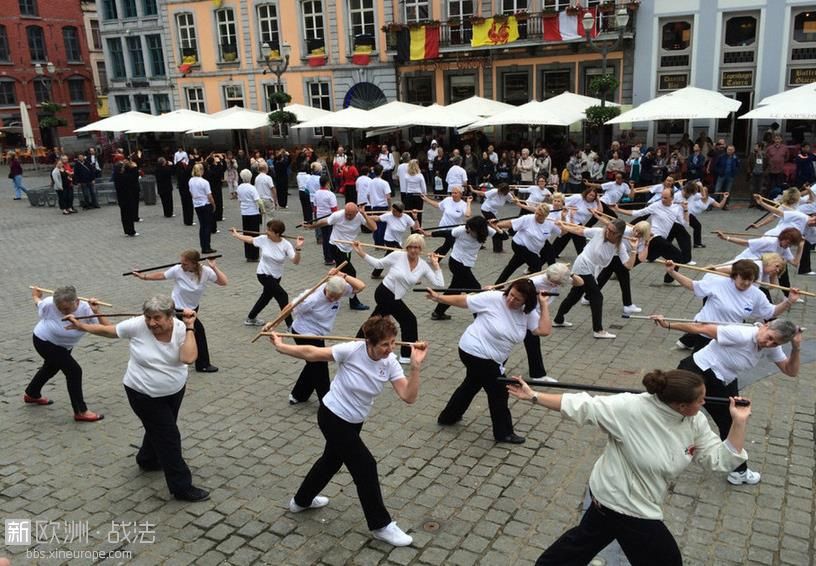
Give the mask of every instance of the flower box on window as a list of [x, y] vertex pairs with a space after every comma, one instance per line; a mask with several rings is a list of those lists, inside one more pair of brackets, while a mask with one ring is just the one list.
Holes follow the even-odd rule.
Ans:
[[221, 46], [222, 60], [225, 62], [233, 62], [237, 61], [238, 57], [238, 52], [236, 44], [222, 44]]

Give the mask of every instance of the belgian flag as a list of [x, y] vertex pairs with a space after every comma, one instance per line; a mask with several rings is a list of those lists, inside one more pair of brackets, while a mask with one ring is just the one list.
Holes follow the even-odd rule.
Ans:
[[421, 26], [413, 26], [399, 31], [397, 37], [397, 62], [402, 63], [430, 59], [434, 59], [439, 58], [440, 30], [438, 25], [423, 25]]

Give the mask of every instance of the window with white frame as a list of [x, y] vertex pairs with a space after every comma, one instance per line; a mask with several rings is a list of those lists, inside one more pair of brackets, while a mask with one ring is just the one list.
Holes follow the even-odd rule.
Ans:
[[170, 97], [166, 94], [153, 94], [153, 107], [157, 114], [161, 114], [163, 113], [170, 112], [171, 107], [170, 104]]
[[121, 39], [117, 37], [106, 39], [109, 54], [111, 62], [111, 75], [113, 79], [124, 79], [126, 76], [126, 69]]
[[63, 37], [67, 60], [70, 62], [81, 62], [82, 58], [81, 53], [79, 36], [77, 27], [70, 26], [63, 28]]
[[[324, 110], [331, 111], [331, 101], [330, 84], [325, 81], [308, 82], [308, 88], [309, 102], [310, 106]], [[314, 135], [318, 136], [331, 135], [330, 128], [314, 128]]]
[[150, 96], [143, 94], [135, 94], [134, 97], [134, 104], [136, 111], [141, 112], [148, 114], [152, 114], [150, 102]]
[[47, 56], [45, 40], [43, 29], [38, 26], [30, 26], [26, 28], [30, 57], [32, 61], [46, 62]]
[[448, 6], [448, 18], [466, 18], [474, 14], [474, 4], [473, 0], [449, 0], [447, 4]]
[[[272, 112], [278, 110], [277, 105], [271, 101], [272, 95], [276, 92], [285, 92], [284, 84], [270, 83], [264, 85], [266, 108], [268, 112]], [[270, 125], [272, 135], [278, 137], [285, 137], [288, 133], [288, 125], [276, 123]]]
[[128, 112], [132, 110], [131, 100], [129, 95], [116, 95], [114, 98], [116, 107], [119, 113], [123, 113]]
[[102, 16], [104, 20], [113, 20], [118, 19], [118, 16], [116, 0], [102, 0]]
[[127, 36], [126, 39], [127, 49], [131, 67], [131, 76], [141, 78], [146, 76], [143, 52], [141, 38], [140, 36]]
[[19, 0], [19, 4], [20, 12], [22, 16], [37, 16], [38, 14], [37, 5], [36, 0]]
[[230, 8], [227, 8], [216, 11], [216, 19], [218, 32], [219, 50], [220, 62], [233, 62], [238, 60], [237, 35], [234, 11]]
[[166, 73], [161, 36], [157, 34], [152, 35], [146, 35], [145, 39], [147, 46], [151, 69], [151, 76], [156, 77], [166, 76]]
[[156, 0], [143, 0], [143, 12], [144, 16], [156, 16], [158, 13], [157, 4]]
[[192, 13], [182, 13], [176, 15], [176, 20], [179, 38], [179, 44], [181, 51], [182, 60], [188, 57], [195, 57], [194, 64], [198, 62], [197, 43], [196, 33], [194, 19]]
[[51, 80], [46, 78], [38, 78], [33, 81], [35, 94], [35, 99], [38, 104], [51, 101], [52, 99]]
[[138, 17], [138, 14], [136, 4], [136, 0], [123, 0], [123, 18], [134, 18]]
[[272, 49], [280, 48], [280, 39], [277, 12], [276, 6], [271, 4], [265, 4], [257, 7], [260, 42], [261, 46], [265, 43], [269, 45]]
[[236, 107], [234, 106], [244, 107], [243, 90], [242, 85], [223, 85], [223, 91], [224, 99], [226, 108]]
[[528, 0], [502, 0], [502, 14], [511, 14], [528, 10]]
[[86, 97], [86, 80], [82, 77], [73, 77], [68, 79], [69, 94], [70, 102], [73, 103], [86, 103], [89, 101]]
[[185, 89], [185, 93], [188, 109], [206, 114], [205, 102], [203, 88], [199, 87], [189, 87]]
[[353, 37], [364, 35], [372, 36], [372, 38], [376, 37], [375, 12], [374, 0], [349, 0], [349, 17], [351, 28], [351, 32]]
[[322, 5], [321, 0], [307, 0], [302, 3], [303, 22], [304, 30], [304, 36], [307, 40], [314, 39], [325, 39], [324, 32], [324, 23]]
[[90, 21], [90, 25], [92, 40], [93, 49], [98, 50], [102, 50], [102, 44], [101, 33], [98, 20], [92, 19]]
[[426, 0], [405, 0], [405, 23], [414, 23], [425, 20], [428, 20], [430, 16], [430, 11], [429, 2]]

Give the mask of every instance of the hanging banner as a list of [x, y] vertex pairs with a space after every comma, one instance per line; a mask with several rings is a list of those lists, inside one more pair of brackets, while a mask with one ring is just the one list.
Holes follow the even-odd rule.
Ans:
[[506, 18], [487, 18], [481, 23], [473, 23], [472, 32], [471, 47], [504, 45], [514, 42], [519, 39], [518, 23], [515, 16], [509, 16]]

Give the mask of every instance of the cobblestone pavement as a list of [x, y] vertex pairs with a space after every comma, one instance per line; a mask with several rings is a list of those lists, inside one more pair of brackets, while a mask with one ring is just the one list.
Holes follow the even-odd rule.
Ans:
[[[230, 278], [228, 287], [208, 289], [200, 309], [218, 374], [191, 374], [179, 421], [185, 454], [197, 484], [212, 490], [212, 500], [188, 505], [171, 499], [161, 473], [140, 473], [133, 459], [142, 427], [128, 406], [121, 383], [128, 356], [126, 342], [86, 336], [74, 352], [84, 371], [84, 389], [89, 408], [106, 414], [101, 423], [73, 423], [62, 374], [43, 391], [56, 402], [47, 408], [23, 405], [23, 388], [41, 363], [30, 342], [36, 316], [27, 285], [75, 284], [81, 295], [94, 295], [130, 312], [148, 295], [170, 292], [168, 282], [142, 282], [119, 274], [132, 268], [172, 262], [183, 248], [197, 248], [197, 228], [183, 226], [176, 196], [177, 218], [163, 219], [159, 206], [142, 206], [138, 238], [124, 238], [115, 205], [63, 218], [55, 208], [33, 208], [25, 201], [13, 201], [5, 181], [0, 204], [3, 296], [0, 341], [0, 508], [2, 517], [54, 522], [49, 532], [32, 533], [32, 546], [4, 546], [15, 564], [88, 563], [92, 560], [48, 556], [48, 551], [121, 551], [133, 554], [106, 559], [105, 563], [160, 564], [530, 564], [558, 535], [578, 521], [591, 467], [606, 441], [600, 430], [579, 427], [530, 403], [510, 401], [516, 430], [528, 438], [524, 445], [510, 447], [493, 443], [485, 396], [480, 393], [460, 425], [441, 429], [435, 418], [464, 374], [456, 353], [458, 338], [471, 316], [453, 308], [451, 321], [431, 322], [431, 304], [418, 292], [407, 299], [420, 321], [420, 338], [432, 341], [417, 404], [407, 406], [386, 389], [363, 428], [363, 437], [378, 461], [386, 505], [402, 528], [414, 536], [413, 546], [396, 549], [370, 538], [349, 473], [340, 472], [325, 490], [332, 502], [324, 509], [292, 515], [286, 505], [324, 444], [315, 420], [316, 401], [292, 407], [286, 401], [302, 362], [276, 354], [267, 342], [249, 343], [255, 331], [241, 324], [259, 292], [254, 265], [244, 262], [241, 245], [225, 231], [241, 221], [235, 201], [226, 200], [226, 220], [211, 244], [225, 257], [218, 262]], [[752, 467], [763, 473], [759, 486], [734, 487], [694, 466], [672, 487], [665, 505], [666, 523], [677, 538], [687, 564], [809, 564], [814, 554], [814, 365], [812, 354], [796, 379], [774, 373], [744, 390], [755, 401], [748, 446]], [[604, 318], [617, 340], [593, 340], [587, 307], [576, 306], [570, 314], [574, 329], [558, 329], [542, 342], [548, 371], [563, 381], [635, 388], [647, 368], [674, 368], [684, 354], [671, 348], [677, 337], [642, 321], [622, 321], [619, 289], [613, 280], [605, 291]], [[689, 292], [661, 285], [662, 267], [646, 264], [633, 271], [634, 300], [647, 312], [690, 317], [699, 305]], [[759, 213], [738, 207], [728, 212], [713, 211], [703, 215], [707, 248], [694, 251], [699, 265], [732, 257], [738, 249], [709, 235], [712, 228], [740, 231]], [[287, 266], [283, 284], [291, 296], [314, 283], [325, 271], [313, 237], [308, 237], [301, 266]], [[484, 250], [475, 271], [483, 284], [492, 283], [509, 256]], [[342, 309], [334, 333], [353, 334], [367, 315]], [[65, 542], [69, 522], [88, 522], [87, 541]], [[815, 328], [813, 305], [796, 305], [791, 319]], [[300, 212], [295, 194], [290, 209], [277, 213], [293, 233]], [[527, 361], [520, 346], [509, 359], [508, 371], [525, 374]], [[816, 278], [793, 276], [796, 284], [816, 286]], [[372, 305], [375, 281], [360, 297]], [[268, 319], [278, 312], [271, 305], [260, 315]], [[570, 247], [563, 260], [575, 259]]]

